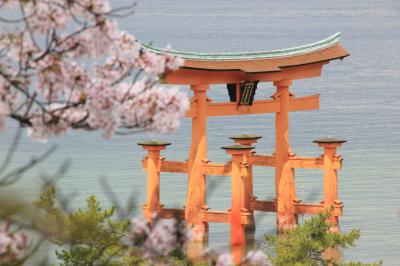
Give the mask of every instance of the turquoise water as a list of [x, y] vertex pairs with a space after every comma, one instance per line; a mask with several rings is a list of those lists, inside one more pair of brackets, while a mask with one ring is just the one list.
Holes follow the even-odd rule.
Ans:
[[[290, 114], [290, 138], [294, 152], [299, 155], [317, 156], [322, 152], [311, 140], [325, 136], [339, 136], [349, 140], [339, 151], [344, 156], [344, 168], [339, 173], [339, 194], [345, 205], [344, 214], [340, 221], [343, 232], [360, 227], [362, 236], [356, 247], [344, 252], [344, 259], [371, 261], [382, 259], [385, 265], [400, 265], [400, 259], [400, 154], [400, 93], [399, 88], [400, 78], [400, 1], [339, 0], [335, 1], [243, 1], [193, 1], [159, 1], [147, 0], [138, 2], [137, 13], [133, 16], [120, 21], [120, 27], [127, 30], [143, 41], [152, 41], [155, 46], [172, 45], [174, 49], [215, 52], [264, 50], [290, 47], [317, 41], [339, 31], [343, 34], [341, 42], [351, 53], [350, 57], [326, 65], [321, 78], [295, 81], [292, 90], [298, 96], [321, 93], [321, 110]], [[145, 176], [139, 163], [145, 153], [135, 143], [146, 138], [159, 138], [173, 143], [164, 154], [170, 160], [183, 160], [187, 158], [190, 140], [190, 121], [183, 118], [181, 127], [174, 134], [159, 136], [150, 136], [140, 133], [128, 136], [117, 136], [107, 141], [102, 138], [100, 132], [91, 133], [75, 132], [40, 145], [24, 137], [13, 164], [18, 165], [56, 143], [58, 148], [54, 156], [25, 176], [17, 186], [20, 194], [29, 198], [35, 197], [39, 191], [41, 174], [54, 172], [65, 159], [71, 161], [71, 167], [59, 184], [65, 193], [78, 192], [71, 205], [82, 206], [87, 195], [95, 194], [106, 203], [107, 198], [99, 182], [100, 177], [106, 177], [122, 202], [126, 202], [131, 192], [135, 193], [137, 205], [145, 201]], [[272, 153], [274, 144], [273, 115], [255, 115], [240, 117], [211, 118], [208, 123], [209, 159], [216, 162], [224, 162], [230, 158], [219, 147], [229, 143], [228, 135], [246, 132], [264, 136], [257, 146], [258, 153]], [[183, 206], [187, 179], [184, 175], [162, 174], [161, 195], [163, 203], [169, 206]], [[320, 171], [298, 170], [296, 176], [299, 197], [307, 201], [319, 201], [322, 197], [322, 175]], [[209, 182], [212, 186], [207, 199], [207, 206], [218, 209], [229, 208], [230, 184], [228, 177], [208, 177]], [[255, 194], [261, 199], [273, 199], [273, 173], [272, 169], [256, 168], [255, 173]], [[210, 243], [214, 248], [227, 246], [229, 236], [228, 225], [210, 224]], [[274, 231], [275, 216], [271, 214], [257, 214], [257, 238], [262, 239], [263, 234]], [[0, 151], [3, 156], [14, 133], [12, 124], [0, 135]], [[210, 91], [209, 96], [216, 101], [228, 100], [225, 87], [215, 86]], [[267, 98], [275, 92], [272, 84], [261, 84], [256, 96], [260, 99]], [[115, 5], [126, 1], [111, 1]]]

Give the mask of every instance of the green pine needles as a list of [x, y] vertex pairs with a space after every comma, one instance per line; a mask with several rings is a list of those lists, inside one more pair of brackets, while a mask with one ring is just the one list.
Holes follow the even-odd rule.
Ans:
[[360, 237], [360, 230], [352, 230], [348, 233], [334, 233], [328, 231], [330, 226], [326, 221], [331, 212], [325, 212], [306, 220], [303, 224], [292, 230], [282, 232], [277, 236], [273, 236], [269, 235], [265, 237], [268, 247], [272, 254], [270, 257], [272, 264], [278, 266], [300, 266], [341, 265], [352, 266], [381, 265], [381, 263], [367, 264], [356, 262], [344, 263], [339, 261], [328, 254], [327, 250], [333, 251], [339, 248], [344, 249], [355, 245], [355, 241]]
[[45, 217], [43, 224], [50, 236], [49, 237], [51, 241], [61, 248], [56, 254], [58, 259], [62, 265], [70, 266], [83, 265], [130, 265], [124, 263], [128, 260], [134, 259], [126, 256], [128, 249], [123, 243], [122, 238], [128, 233], [129, 221], [117, 221], [113, 218], [114, 212], [114, 208], [102, 209], [95, 196], [88, 196], [86, 210], [79, 209], [72, 213], [64, 212], [61, 208], [56, 206], [55, 194], [56, 192], [54, 187], [50, 187], [43, 192], [39, 200], [33, 203], [36, 207], [45, 211]]

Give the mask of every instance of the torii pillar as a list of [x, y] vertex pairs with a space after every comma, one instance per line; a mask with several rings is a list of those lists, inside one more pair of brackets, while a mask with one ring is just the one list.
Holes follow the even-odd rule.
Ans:
[[[329, 137], [315, 140], [313, 142], [317, 144], [325, 150], [322, 156], [324, 165], [324, 198], [323, 203], [326, 209], [329, 210], [334, 207], [338, 207], [342, 206], [342, 202], [338, 198], [338, 181], [337, 172], [334, 165], [335, 158], [340, 158], [340, 155], [337, 154], [337, 148], [342, 146], [343, 143], [347, 142], [346, 140], [337, 138], [333, 138]], [[338, 217], [331, 213], [331, 216], [329, 217], [327, 222], [331, 224], [330, 231], [333, 232], [340, 232], [339, 223]]]
[[275, 176], [276, 204], [277, 211], [276, 218], [278, 230], [284, 230], [293, 228], [297, 224], [297, 220], [294, 209], [295, 189], [293, 170], [290, 166], [289, 159], [291, 152], [289, 141], [289, 112], [290, 96], [289, 87], [293, 82], [290, 80], [283, 80], [281, 81], [275, 81], [274, 85], [277, 89], [275, 94], [272, 97], [280, 101], [280, 108], [275, 117], [275, 138], [276, 142], [275, 153], [275, 163], [276, 161]]
[[[245, 181], [245, 199], [244, 197], [245, 202], [244, 207], [251, 213], [250, 218], [250, 222], [245, 225], [246, 232], [246, 236], [251, 236], [251, 232], [253, 235], [255, 230], [254, 211], [251, 209], [250, 202], [256, 198], [253, 191], [253, 170], [250, 162], [246, 162], [249, 163], [248, 172], [249, 172], [248, 177]], [[240, 135], [231, 136], [230, 139], [234, 140], [235, 143], [246, 146], [252, 147], [253, 144], [257, 143], [258, 140], [262, 138], [262, 136], [251, 134], [242, 134]], [[251, 158], [252, 154], [255, 153], [254, 151], [247, 156], [247, 157]]]
[[161, 151], [166, 149], [167, 146], [171, 144], [170, 142], [156, 141], [155, 140], [151, 141], [139, 142], [138, 144], [148, 151], [147, 160], [147, 172], [146, 199], [146, 203], [143, 209], [145, 217], [147, 221], [151, 222], [153, 218], [153, 215], [159, 213], [161, 208], [160, 199], [160, 166], [163, 159], [160, 155]]
[[185, 211], [185, 219], [188, 225], [192, 227], [192, 231], [194, 235], [193, 241], [207, 241], [208, 224], [201, 219], [201, 215], [202, 207], [206, 205], [206, 177], [203, 164], [207, 161], [207, 137], [206, 133], [207, 115], [207, 99], [206, 92], [209, 88], [209, 84], [204, 84], [200, 85], [191, 85], [194, 95], [191, 101], [192, 108], [196, 111], [192, 119], [192, 140], [189, 158], [188, 194], [187, 192]]
[[231, 252], [233, 257], [233, 261], [235, 265], [239, 264], [243, 257], [245, 249], [245, 227], [242, 218], [242, 213], [248, 213], [249, 209], [246, 209], [246, 203], [248, 195], [246, 190], [247, 184], [250, 177], [249, 164], [249, 158], [254, 147], [247, 145], [239, 145], [226, 146], [222, 147], [227, 153], [232, 155], [231, 184], [231, 199], [230, 222], [230, 232]]

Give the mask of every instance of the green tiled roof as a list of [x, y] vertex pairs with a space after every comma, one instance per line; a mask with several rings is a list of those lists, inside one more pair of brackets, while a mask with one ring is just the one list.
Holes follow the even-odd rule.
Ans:
[[335, 44], [339, 41], [342, 33], [339, 32], [325, 39], [309, 44], [296, 47], [283, 49], [266, 51], [250, 52], [228, 53], [205, 53], [187, 52], [172, 50], [168, 50], [157, 48], [152, 47], [148, 45], [141, 43], [142, 47], [143, 47], [155, 53], [160, 54], [164, 54], [166, 53], [184, 58], [184, 59], [201, 60], [232, 60], [255, 59], [270, 58], [291, 56], [296, 55], [303, 54], [326, 48]]

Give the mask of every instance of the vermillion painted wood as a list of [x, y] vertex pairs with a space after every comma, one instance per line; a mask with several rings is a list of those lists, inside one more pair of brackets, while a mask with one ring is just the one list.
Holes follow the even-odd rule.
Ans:
[[146, 159], [147, 171], [147, 176], [146, 197], [147, 201], [144, 207], [144, 215], [147, 220], [151, 222], [153, 215], [159, 213], [161, 208], [160, 199], [160, 170], [161, 162], [163, 158], [160, 155], [160, 151], [166, 149], [166, 146], [170, 143], [151, 141], [150, 142], [138, 143], [140, 145], [149, 152]]
[[[188, 161], [165, 161], [160, 156], [160, 152], [168, 144], [155, 141], [140, 143], [148, 152], [147, 158], [143, 160], [143, 167], [147, 172], [147, 197], [144, 214], [149, 221], [155, 212], [161, 217], [168, 218], [177, 217], [184, 218], [193, 231], [195, 241], [207, 241], [208, 222], [229, 223], [231, 227], [231, 251], [236, 264], [240, 262], [245, 250], [245, 229], [250, 228], [254, 231], [254, 211], [275, 212], [278, 230], [291, 229], [297, 225], [297, 214], [308, 214], [313, 215], [332, 208], [328, 221], [332, 224], [331, 231], [339, 231], [338, 217], [343, 214], [343, 205], [338, 198], [338, 189], [337, 172], [342, 166], [342, 157], [336, 154], [336, 150], [345, 140], [327, 138], [314, 141], [325, 150], [322, 156], [316, 157], [308, 157], [296, 156], [291, 150], [289, 138], [289, 112], [320, 109], [320, 95], [295, 97], [290, 89], [293, 81], [307, 78], [320, 77], [323, 67], [332, 60], [345, 58], [350, 54], [339, 44], [340, 32], [324, 40], [299, 47], [271, 51], [215, 54], [168, 51], [146, 46], [143, 47], [157, 53], [183, 57], [185, 64], [176, 71], [166, 73], [161, 82], [168, 84], [187, 84], [193, 91], [190, 109], [186, 114], [192, 121], [192, 137]], [[236, 145], [223, 148], [232, 156], [231, 162], [221, 163], [210, 162], [207, 158], [207, 116], [231, 116], [275, 113], [275, 152], [271, 154], [256, 154], [253, 150], [260, 136], [245, 134], [230, 137], [235, 141]], [[188, 186], [185, 207], [181, 209], [163, 208], [160, 202], [160, 172], [188, 174]], [[294, 169], [323, 169], [324, 197], [322, 203], [304, 203], [296, 197]], [[206, 175], [217, 175], [223, 178], [231, 177], [231, 210], [212, 210], [206, 206]], [[267, 201], [258, 200], [254, 194], [253, 167], [275, 167], [275, 199]], [[258, 81], [258, 90], [262, 89], [262, 82], [273, 82], [277, 92], [270, 99], [255, 99], [251, 105], [239, 105], [241, 83], [250, 81]], [[227, 94], [227, 102], [214, 102], [205, 94], [212, 84], [236, 84], [236, 101], [231, 102]]]
[[[338, 189], [337, 172], [334, 166], [334, 160], [341, 157], [335, 153], [337, 149], [341, 144], [347, 141], [343, 140], [330, 138], [322, 139], [313, 141], [324, 149], [323, 160], [324, 158], [324, 201], [323, 201], [325, 208], [329, 210], [332, 208], [337, 207], [342, 205], [338, 198]], [[338, 215], [335, 215], [335, 213], [331, 213], [331, 215], [328, 221], [332, 225], [330, 230], [334, 232], [339, 232]]]
[[289, 80], [283, 80], [285, 81], [274, 82], [274, 84], [277, 88], [276, 92], [273, 97], [280, 99], [280, 111], [276, 113], [275, 118], [275, 184], [277, 213], [277, 217], [276, 217], [278, 229], [289, 229], [294, 227], [297, 223], [294, 208], [295, 188], [293, 172], [289, 162], [290, 151], [289, 138], [289, 86], [293, 83]]
[[209, 87], [206, 83], [201, 85], [192, 85], [191, 89], [195, 92], [191, 103], [196, 104], [196, 110], [195, 117], [192, 118], [192, 139], [191, 148], [189, 156], [189, 174], [188, 178], [189, 182], [186, 200], [185, 217], [187, 223], [191, 226], [194, 233], [194, 239], [197, 240], [202, 241], [207, 238], [206, 232], [208, 231], [208, 226], [207, 222], [201, 220], [200, 214], [202, 206], [206, 205], [206, 183], [205, 168], [202, 163], [207, 160], [207, 137], [206, 133], [207, 113], [207, 101], [206, 92]]
[[[252, 165], [253, 159], [253, 151], [248, 156], [246, 163], [248, 164], [248, 177], [244, 180], [245, 186], [244, 206], [250, 213], [250, 218], [251, 222], [245, 225], [246, 232], [255, 230], [254, 212], [251, 207], [250, 202], [254, 199], [253, 186], [253, 169]], [[230, 137], [236, 143], [241, 145], [250, 146], [257, 143], [261, 136], [246, 134], [235, 136]]]
[[249, 157], [253, 147], [241, 145], [232, 145], [234, 146], [223, 147], [229, 155], [230, 153], [232, 157], [231, 191], [231, 213], [230, 226], [231, 231], [230, 238], [232, 254], [233, 254], [234, 264], [239, 264], [243, 255], [245, 243], [245, 228], [242, 222], [242, 212], [249, 212], [246, 208], [246, 197], [250, 196], [246, 192], [246, 187], [249, 176]]

